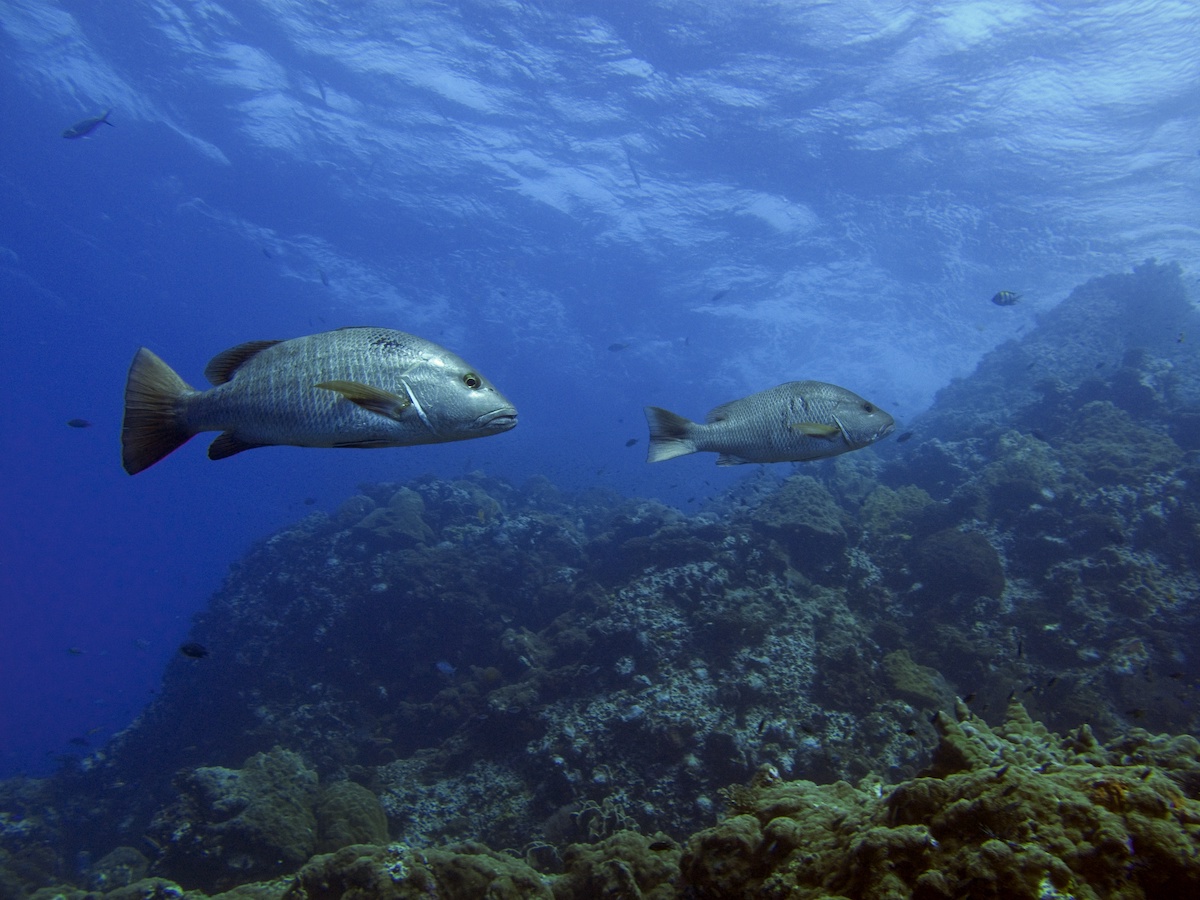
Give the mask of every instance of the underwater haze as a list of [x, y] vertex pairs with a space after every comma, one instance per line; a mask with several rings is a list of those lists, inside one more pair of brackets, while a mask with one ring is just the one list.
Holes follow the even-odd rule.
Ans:
[[[228, 568], [256, 541], [314, 511], [334, 511], [360, 484], [483, 473], [517, 484], [539, 474], [568, 492], [600, 487], [693, 509], [759, 467], [715, 467], [708, 453], [648, 466], [645, 404], [697, 418], [716, 405], [787, 381], [811, 379], [842, 385], [892, 413], [899, 433], [991, 349], [1028, 331], [1081, 281], [1155, 259], [1180, 265], [1190, 290], [1200, 249], [1200, 21], [1191, 2], [682, 2], [288, 2], [284, 0], [1, 0], [0, 51], [4, 138], [0, 143], [0, 331], [6, 374], [0, 574], [0, 775], [46, 773], [97, 748], [141, 713]], [[210, 462], [204, 434], [134, 479], [122, 471], [119, 442], [124, 377], [135, 350], [147, 346], [196, 386], [210, 357], [243, 341], [290, 338], [350, 325], [383, 325], [438, 342], [476, 365], [520, 410], [516, 429], [481, 441], [359, 452], [281, 447]], [[63, 137], [64, 129], [112, 110], [84, 136]], [[990, 302], [1001, 290], [1020, 295], [1012, 305]]]

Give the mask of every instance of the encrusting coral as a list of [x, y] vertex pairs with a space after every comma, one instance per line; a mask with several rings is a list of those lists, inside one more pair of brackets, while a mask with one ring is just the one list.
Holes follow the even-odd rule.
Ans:
[[[1136, 730], [1106, 746], [1085, 725], [1060, 738], [1031, 720], [1020, 702], [1011, 702], [1004, 723], [993, 729], [959, 702], [955, 716], [937, 713], [934, 722], [940, 738], [927, 771], [890, 788], [871, 776], [856, 784], [784, 781], [773, 766], [763, 765], [749, 784], [726, 789], [727, 811], [721, 823], [693, 834], [683, 847], [665, 835], [620, 831], [596, 843], [572, 845], [559, 852], [548, 845], [527, 848], [524, 855], [467, 841], [426, 849], [404, 843], [351, 845], [311, 859], [293, 875], [238, 886], [220, 896], [226, 900], [358, 900], [362, 898], [537, 898], [571, 900], [606, 897], [648, 900], [759, 898], [797, 900], [938, 900], [944, 898], [1135, 900], [1200, 896], [1200, 742], [1190, 736], [1159, 736]], [[182, 897], [181, 888], [153, 877], [92, 898]], [[83, 898], [84, 892], [70, 889], [38, 895]], [[553, 875], [533, 866], [550, 859]], [[185, 896], [200, 900], [205, 895], [189, 890]]]
[[931, 767], [923, 775], [890, 788], [869, 780], [820, 786], [807, 782], [768, 782], [728, 791], [733, 815], [721, 824], [692, 835], [682, 861], [682, 882], [691, 897], [883, 900], [887, 898], [1137, 898], [1197, 896], [1200, 888], [1200, 805], [1194, 797], [1200, 774], [1200, 743], [1190, 736], [1171, 738], [1136, 732], [1117, 744], [1103, 747], [1085, 725], [1061, 739], [1030, 720], [1021, 704], [1012, 702], [1003, 725], [993, 729], [959, 704], [958, 720], [940, 712], [934, 720], [940, 736]]

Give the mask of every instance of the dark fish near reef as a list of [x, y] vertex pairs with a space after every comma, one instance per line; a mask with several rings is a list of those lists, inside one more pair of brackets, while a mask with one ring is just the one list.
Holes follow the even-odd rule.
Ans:
[[659, 407], [644, 408], [651, 434], [647, 462], [656, 462], [696, 452], [718, 452], [717, 465], [811, 460], [828, 457], [867, 446], [893, 432], [893, 416], [845, 388], [817, 381], [790, 382], [713, 408], [702, 425]]
[[102, 115], [84, 119], [65, 129], [62, 133], [63, 138], [72, 139], [84, 137], [92, 133], [101, 124], [113, 125], [108, 119], [113, 109], [109, 108]]
[[910, 431], [906, 431], [897, 437], [896, 440], [897, 443], [904, 443], [912, 439], [914, 432]]
[[201, 659], [209, 656], [209, 651], [204, 645], [194, 642], [190, 642], [182, 644], [179, 649], [181, 654], [190, 658], [197, 659]]
[[87, 428], [92, 426], [92, 423], [88, 420], [80, 418], [74, 418], [67, 421], [67, 425], [73, 428]]
[[1010, 306], [1015, 304], [1021, 299], [1021, 295], [1015, 292], [1006, 290], [1003, 290], [996, 293], [991, 299], [992, 303], [999, 306]]
[[511, 429], [517, 422], [517, 410], [492, 384], [457, 355], [430, 341], [400, 331], [375, 327], [351, 327], [283, 341], [256, 341], [238, 345], [212, 358], [204, 373], [214, 388], [195, 391], [155, 354], [142, 347], [135, 356], [128, 374], [122, 430], [122, 463], [131, 475], [150, 467], [201, 431], [222, 431], [209, 447], [209, 459], [222, 459], [252, 448], [275, 445], [369, 448], [448, 442], [486, 436]]

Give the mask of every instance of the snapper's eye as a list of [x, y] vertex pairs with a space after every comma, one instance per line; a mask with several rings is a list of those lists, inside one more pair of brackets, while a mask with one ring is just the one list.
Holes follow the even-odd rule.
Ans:
[[872, 413], [876, 411], [876, 408], [869, 402], [864, 402], [862, 405], [863, 412]]
[[462, 379], [463, 383], [470, 389], [479, 389], [482, 385], [482, 378], [475, 373], [470, 372], [463, 374]]

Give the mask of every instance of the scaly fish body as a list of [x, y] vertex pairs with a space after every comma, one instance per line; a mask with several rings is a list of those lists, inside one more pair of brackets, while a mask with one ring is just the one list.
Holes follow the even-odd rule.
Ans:
[[122, 433], [123, 461], [131, 475], [153, 464], [200, 431], [222, 431], [209, 449], [209, 457], [218, 460], [255, 447], [284, 444], [311, 447], [392, 447], [462, 440], [502, 432], [516, 425], [516, 411], [498, 390], [457, 355], [422, 338], [391, 329], [365, 327], [341, 329], [280, 342], [260, 341], [239, 345], [216, 356], [204, 373], [215, 387], [201, 392], [190, 387], [161, 360], [143, 347], [134, 359], [126, 389], [126, 410]]
[[1021, 299], [1021, 295], [1016, 292], [1007, 290], [1003, 290], [996, 293], [991, 299], [992, 303], [999, 306], [1010, 306], [1015, 304]]
[[832, 456], [869, 445], [890, 433], [895, 427], [892, 416], [848, 389], [817, 381], [790, 382], [717, 407], [709, 413], [704, 425], [657, 407], [645, 408], [651, 437], [647, 461], [655, 462], [695, 452], [718, 452], [718, 465], [812, 460]]

